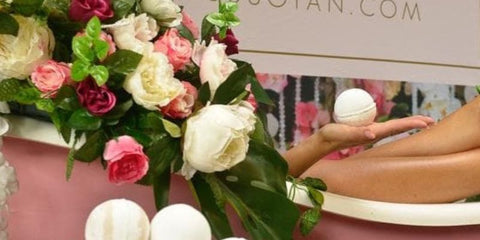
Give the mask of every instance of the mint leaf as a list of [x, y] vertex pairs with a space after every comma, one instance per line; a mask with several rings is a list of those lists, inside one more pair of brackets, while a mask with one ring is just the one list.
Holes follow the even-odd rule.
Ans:
[[24, 81], [12, 78], [11, 79], [7, 79], [0, 81], [0, 101], [10, 101], [14, 100], [16, 95], [23, 89], [26, 87], [24, 83]]
[[73, 38], [72, 43], [72, 50], [76, 57], [85, 62], [91, 62], [93, 61], [95, 56], [93, 51], [91, 48], [92, 42], [93, 41], [88, 38], [84, 36], [77, 36]]
[[86, 31], [86, 36], [90, 37], [93, 41], [93, 39], [98, 39], [100, 35], [101, 29], [101, 23], [98, 17], [95, 16], [89, 20], [86, 26], [85, 33]]
[[15, 12], [25, 16], [29, 16], [33, 15], [36, 11], [40, 9], [43, 4], [44, 0], [13, 0], [11, 4], [11, 7], [14, 11]]
[[95, 80], [98, 86], [101, 86], [107, 82], [109, 75], [108, 69], [104, 66], [100, 65], [95, 65], [97, 66], [92, 66], [90, 69], [90, 74]]
[[79, 82], [84, 80], [89, 74], [90, 64], [88, 61], [84, 61], [79, 59], [79, 60], [74, 61], [71, 70], [71, 76], [73, 80]]
[[128, 50], [117, 50], [116, 52], [109, 56], [104, 60], [102, 64], [107, 67], [110, 71], [117, 73], [125, 74], [125, 75], [130, 73], [134, 71], [137, 67], [141, 60], [143, 56], [142, 55], [132, 51]]
[[95, 54], [99, 60], [102, 60], [107, 57], [108, 52], [109, 50], [109, 46], [107, 42], [99, 39], [95, 39], [93, 43], [94, 43], [94, 50]]
[[302, 214], [300, 224], [300, 230], [302, 234], [304, 236], [309, 234], [314, 228], [320, 219], [321, 217], [321, 213], [319, 208], [313, 208], [308, 210], [307, 210]]

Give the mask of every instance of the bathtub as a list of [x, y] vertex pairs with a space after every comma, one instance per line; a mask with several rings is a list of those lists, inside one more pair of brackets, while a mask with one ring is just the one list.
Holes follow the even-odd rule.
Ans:
[[[115, 186], [105, 181], [105, 173], [100, 164], [75, 163], [72, 179], [68, 182], [64, 181], [65, 159], [68, 152], [67, 147], [51, 124], [23, 117], [8, 116], [12, 128], [5, 139], [3, 152], [13, 166], [17, 168], [18, 177], [20, 182], [20, 191], [10, 198], [9, 230], [11, 239], [49, 239], [82, 239], [84, 223], [89, 212], [96, 204], [111, 198], [127, 198], [135, 201], [141, 205], [151, 217], [156, 213], [151, 188], [138, 185]], [[309, 236], [304, 237], [296, 230], [293, 239], [394, 239], [438, 239], [480, 239], [480, 203], [422, 204], [397, 204], [357, 199], [324, 192], [325, 200], [322, 220]], [[171, 203], [185, 203], [197, 206], [185, 181], [181, 177], [173, 176], [172, 183]], [[304, 191], [297, 190], [294, 200], [303, 211], [312, 205]], [[236, 235], [247, 236], [238, 220], [230, 214]]]

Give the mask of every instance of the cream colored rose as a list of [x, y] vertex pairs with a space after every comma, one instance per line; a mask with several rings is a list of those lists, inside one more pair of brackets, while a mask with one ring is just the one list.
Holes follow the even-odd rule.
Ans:
[[200, 67], [200, 78], [202, 83], [208, 82], [211, 93], [212, 99], [216, 90], [227, 78], [231, 73], [237, 69], [236, 64], [225, 54], [226, 45], [218, 43], [218, 42], [212, 39], [208, 47], [204, 45], [197, 42], [195, 43], [192, 56], [192, 60]]
[[187, 125], [184, 137], [183, 154], [183, 158], [185, 163], [181, 173], [188, 178], [193, 176], [192, 168], [199, 171], [208, 173], [226, 170], [241, 162], [245, 159], [249, 144], [249, 133], [253, 132], [256, 119], [253, 107], [247, 102], [242, 102], [237, 105], [211, 105], [201, 109], [198, 113], [187, 120]]
[[113, 24], [109, 25], [104, 25], [103, 27], [108, 29], [109, 32], [113, 35], [115, 42], [116, 46], [120, 49], [125, 49], [134, 51], [142, 54], [146, 51], [150, 51], [153, 47], [153, 43], [149, 41], [158, 35], [159, 28], [155, 20], [144, 13], [140, 15], [136, 16], [133, 14], [131, 14], [127, 17], [120, 20]]
[[136, 103], [150, 110], [157, 110], [161, 107], [165, 106], [172, 100], [184, 91], [183, 84], [178, 80], [174, 78], [173, 67], [169, 64], [168, 59], [163, 53], [153, 52], [145, 53], [141, 61], [134, 72], [131, 73], [127, 76], [123, 86], [125, 90], [131, 94]]
[[13, 78], [24, 79], [28, 77], [36, 66], [50, 59], [55, 45], [55, 40], [51, 31], [45, 23], [40, 23], [33, 18], [29, 18], [18, 15], [13, 15], [19, 24], [19, 31], [17, 37], [10, 35], [0, 34], [0, 80], [8, 78]]
[[171, 0], [142, 0], [140, 4], [142, 10], [154, 17], [158, 21], [160, 25], [168, 27], [174, 27], [180, 24], [182, 20], [182, 16], [180, 7]]

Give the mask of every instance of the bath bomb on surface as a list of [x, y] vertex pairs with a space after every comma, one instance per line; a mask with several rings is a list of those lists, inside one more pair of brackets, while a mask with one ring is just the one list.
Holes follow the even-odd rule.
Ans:
[[134, 202], [123, 199], [114, 199], [102, 203], [93, 210], [88, 217], [85, 229], [85, 240], [149, 240], [150, 224], [149, 219], [144, 210]]
[[151, 240], [162, 240], [166, 239], [171, 240], [211, 240], [211, 230], [207, 220], [197, 209], [185, 204], [174, 204], [164, 208], [155, 215], [151, 223]]
[[374, 120], [377, 113], [376, 105], [371, 95], [367, 92], [361, 89], [356, 88], [352, 88], [341, 93], [337, 98], [334, 107], [334, 117], [336, 122], [346, 124], [352, 126], [363, 126], [371, 124]]

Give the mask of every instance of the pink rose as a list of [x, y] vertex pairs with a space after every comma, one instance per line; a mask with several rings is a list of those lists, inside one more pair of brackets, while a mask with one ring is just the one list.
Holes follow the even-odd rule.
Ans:
[[80, 103], [93, 115], [100, 116], [108, 112], [115, 106], [116, 100], [116, 96], [110, 91], [108, 89], [106, 85], [100, 87], [90, 78], [78, 83], [77, 89], [77, 93]]
[[190, 63], [190, 58], [192, 54], [192, 45], [188, 40], [181, 37], [180, 36], [177, 29], [171, 28], [161, 37], [155, 42], [154, 47], [155, 51], [163, 53], [167, 56], [175, 71], [182, 69], [189, 61]]
[[31, 75], [32, 82], [38, 89], [48, 97], [54, 97], [58, 89], [59, 89], [66, 83], [70, 82], [70, 67], [66, 63], [50, 60], [45, 63], [37, 66]]
[[297, 126], [310, 128], [316, 118], [318, 112], [317, 108], [313, 102], [300, 102], [296, 104], [295, 111], [295, 117], [296, 117], [295, 121]]
[[194, 38], [194, 39], [198, 39], [200, 34], [199, 32], [199, 28], [198, 27], [188, 14], [184, 11], [182, 11], [182, 16], [183, 16], [182, 20], [182, 24], [191, 32]]
[[376, 104], [378, 113], [377, 116], [382, 116], [389, 115], [391, 111], [391, 109], [395, 106], [394, 102], [390, 101], [386, 98], [384, 81], [372, 80], [356, 79], [357, 84], [359, 85], [370, 94], [373, 98]]
[[72, 0], [69, 11], [69, 15], [72, 20], [84, 22], [88, 22], [93, 16], [97, 16], [101, 20], [105, 20], [109, 18], [113, 17], [114, 13], [111, 9], [110, 0]]
[[142, 178], [147, 173], [149, 166], [148, 162], [149, 160], [143, 151], [143, 146], [136, 142], [132, 137], [124, 135], [117, 138], [118, 139], [113, 139], [107, 142], [104, 150], [103, 157], [107, 162], [108, 164], [107, 168], [109, 181], [117, 184], [130, 183], [134, 183]]
[[272, 90], [278, 93], [282, 92], [284, 89], [288, 84], [287, 75], [283, 74], [265, 74], [257, 73], [256, 76], [258, 80], [262, 86], [264, 88]]
[[214, 37], [215, 41], [216, 40], [220, 43], [222, 43], [226, 45], [227, 47], [225, 51], [227, 55], [231, 55], [239, 53], [238, 48], [238, 46], [237, 46], [239, 42], [231, 29], [228, 29], [225, 38], [221, 39], [217, 33]]
[[165, 115], [172, 118], [177, 119], [182, 119], [188, 117], [192, 112], [196, 98], [197, 99], [198, 94], [196, 88], [188, 82], [182, 81], [182, 83], [185, 89], [185, 93], [181, 94], [174, 99], [167, 105], [161, 108], [161, 112]]

